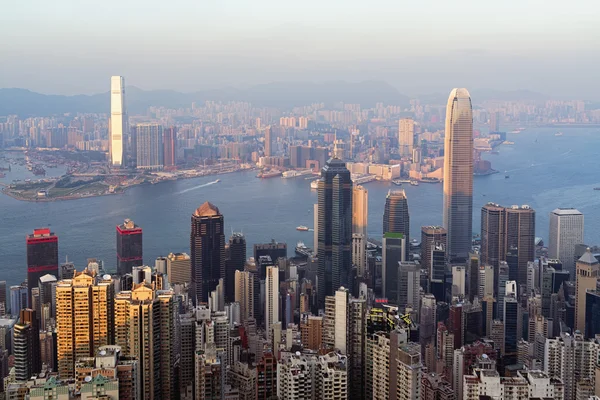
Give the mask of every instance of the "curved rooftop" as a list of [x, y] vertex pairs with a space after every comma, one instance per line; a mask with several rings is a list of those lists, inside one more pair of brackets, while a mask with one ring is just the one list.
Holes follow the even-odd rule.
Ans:
[[451, 92], [450, 96], [448, 97], [453, 98], [470, 98], [470, 95], [467, 89], [465, 88], [454, 88]]
[[207, 202], [203, 203], [200, 207], [196, 209], [193, 215], [199, 217], [205, 217], [216, 216], [221, 215], [218, 208], [213, 204], [207, 201]]

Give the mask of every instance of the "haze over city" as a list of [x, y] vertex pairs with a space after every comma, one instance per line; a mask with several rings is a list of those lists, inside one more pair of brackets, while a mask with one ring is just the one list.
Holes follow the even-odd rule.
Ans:
[[597, 66], [600, 62], [600, 7], [595, 1], [580, 1], [567, 4], [561, 1], [414, 1], [326, 1], [281, 2], [270, 0], [252, 1], [125, 1], [109, 0], [92, 5], [85, 1], [28, 1], [6, 2], [0, 15], [0, 38], [0, 56], [3, 61], [0, 87], [18, 87], [49, 94], [89, 94], [107, 91], [106, 76], [118, 74], [128, 76], [128, 84], [145, 89], [170, 89], [185, 91], [232, 86], [238, 87], [279, 81], [380, 80], [390, 83], [402, 93], [413, 96], [431, 93], [445, 93], [452, 87], [486, 88], [508, 90], [526, 89], [557, 97], [596, 100], [600, 98], [600, 81], [590, 78], [597, 75]]

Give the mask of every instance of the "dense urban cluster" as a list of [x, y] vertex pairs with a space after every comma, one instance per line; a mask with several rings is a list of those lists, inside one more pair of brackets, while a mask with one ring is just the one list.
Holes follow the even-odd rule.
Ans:
[[[337, 110], [325, 110], [321, 104], [295, 109], [288, 115], [243, 103], [194, 105], [191, 110], [152, 109], [155, 120], [191, 114], [218, 122], [168, 128], [157, 122], [130, 124], [124, 105], [124, 81], [113, 76], [108, 139], [98, 137], [97, 125], [82, 118], [78, 127], [43, 127], [44, 119], [1, 123], [5, 146], [62, 147], [109, 151], [110, 168], [169, 169], [193, 159], [212, 160], [219, 158], [258, 163], [265, 176], [301, 169], [317, 170], [313, 249], [298, 245], [292, 258], [285, 242], [253, 243], [253, 254], [247, 254], [247, 238], [240, 232], [226, 238], [225, 215], [208, 200], [191, 211], [189, 253], [169, 253], [152, 261], [143, 257], [143, 229], [130, 219], [116, 226], [116, 264], [89, 259], [86, 265], [58, 262], [59, 233], [42, 227], [26, 235], [27, 281], [14, 287], [0, 281], [0, 375], [4, 380], [2, 395], [8, 399], [224, 399], [231, 400], [294, 399], [331, 400], [356, 399], [421, 399], [425, 400], [534, 399], [579, 400], [600, 396], [600, 254], [583, 241], [584, 217], [577, 209], [557, 208], [551, 214], [548, 244], [535, 237], [536, 211], [529, 206], [502, 206], [491, 202], [481, 208], [481, 232], [473, 234], [473, 177], [478, 171], [479, 153], [506, 139], [499, 122], [588, 122], [597, 117], [578, 102], [549, 102], [544, 107], [498, 102], [484, 110], [474, 110], [467, 89], [453, 89], [443, 109], [412, 102], [408, 119], [404, 109], [380, 105], [364, 111], [359, 105], [341, 104]], [[379, 179], [444, 182], [443, 219], [438, 226], [422, 226], [420, 232], [410, 232], [409, 200], [404, 190], [389, 190], [383, 215], [368, 215], [368, 191], [358, 180], [372, 174]], [[367, 237], [369, 218], [384, 218], [380, 237]], [[491, 125], [486, 139], [473, 130], [478, 122]], [[445, 129], [431, 133], [422, 127], [445, 120]], [[392, 140], [388, 121], [395, 120], [398, 128]], [[55, 132], [65, 128], [61, 143], [55, 146]], [[279, 116], [279, 124], [261, 125]], [[365, 124], [380, 117], [382, 124]]]

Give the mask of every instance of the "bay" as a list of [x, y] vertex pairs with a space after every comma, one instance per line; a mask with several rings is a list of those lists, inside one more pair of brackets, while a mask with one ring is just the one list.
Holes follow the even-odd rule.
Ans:
[[[59, 237], [59, 255], [61, 262], [67, 257], [81, 270], [88, 257], [103, 260], [108, 271], [114, 270], [116, 259], [115, 226], [129, 217], [143, 228], [144, 262], [153, 265], [155, 257], [174, 252], [189, 252], [190, 217], [193, 211], [205, 201], [213, 202], [224, 215], [227, 237], [233, 231], [244, 232], [248, 245], [248, 256], [252, 255], [252, 244], [274, 240], [288, 243], [288, 253], [292, 255], [297, 241], [303, 241], [311, 248], [314, 234], [295, 230], [298, 225], [313, 226], [312, 206], [316, 201], [316, 191], [310, 189], [310, 181], [301, 178], [285, 179], [280, 178], [258, 179], [255, 171], [219, 175], [221, 183], [205, 185], [215, 180], [214, 176], [133, 187], [124, 194], [66, 201], [35, 203], [18, 201], [0, 194], [0, 280], [7, 280], [10, 285], [22, 282], [26, 275], [26, 259], [25, 236], [38, 227], [49, 226]], [[506, 206], [527, 204], [536, 210], [536, 234], [547, 241], [549, 214], [555, 207], [575, 207], [585, 214], [585, 241], [590, 244], [600, 244], [600, 192], [592, 189], [600, 186], [600, 169], [597, 150], [600, 146], [600, 128], [562, 128], [563, 136], [555, 136], [555, 128], [537, 128], [506, 136], [516, 144], [499, 146], [499, 155], [485, 154], [499, 174], [474, 178], [474, 233], [480, 232], [480, 207], [490, 201]], [[418, 186], [402, 185], [408, 196], [412, 238], [420, 238], [420, 226], [442, 224], [442, 184], [422, 184]], [[398, 187], [384, 181], [364, 184], [369, 192], [369, 237], [381, 237], [383, 210], [387, 191]], [[6, 183], [16, 179], [24, 179], [28, 173], [14, 169], [1, 181]], [[58, 168], [50, 173], [62, 173]]]

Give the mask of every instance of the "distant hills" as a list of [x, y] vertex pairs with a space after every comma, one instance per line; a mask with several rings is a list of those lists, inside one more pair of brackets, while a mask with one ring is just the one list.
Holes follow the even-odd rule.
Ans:
[[[268, 106], [286, 108], [320, 102], [330, 105], [335, 102], [358, 103], [365, 107], [372, 107], [378, 102], [397, 105], [407, 105], [410, 98], [400, 92], [394, 87], [383, 81], [367, 81], [356, 83], [339, 81], [321, 83], [305, 82], [279, 82], [256, 85], [246, 89], [226, 88], [205, 90], [186, 93], [170, 90], [144, 90], [130, 86], [126, 92], [128, 110], [132, 113], [142, 113], [150, 106], [162, 106], [171, 108], [190, 107], [193, 102], [200, 104], [208, 100], [219, 101], [241, 101], [250, 102], [257, 106]], [[33, 116], [43, 116], [67, 113], [109, 113], [109, 92], [91, 95], [77, 95], [73, 96], [40, 94], [26, 89], [8, 88], [0, 90], [0, 115], [18, 114], [22, 117]], [[551, 98], [546, 95], [525, 90], [515, 91], [502, 91], [486, 89], [475, 89], [470, 91], [475, 104], [487, 100], [530, 100], [543, 101]], [[447, 100], [447, 92], [418, 96], [423, 102], [444, 105]]]
[[[281, 82], [257, 85], [246, 89], [224, 88], [185, 93], [169, 90], [156, 90], [148, 91], [133, 87], [127, 87], [126, 92], [128, 110], [133, 113], [143, 112], [150, 106], [161, 106], [174, 108], [190, 107], [192, 102], [201, 103], [208, 100], [221, 101], [241, 101], [250, 102], [258, 106], [270, 106], [284, 108], [322, 102], [329, 104], [340, 101], [347, 103], [359, 103], [370, 108], [378, 102], [402, 105], [408, 104], [409, 98], [387, 83], [379, 81], [368, 81], [357, 83], [337, 81], [321, 83], [301, 82]], [[0, 89], [0, 115], [18, 114], [22, 117], [31, 116], [41, 116], [68, 113], [107, 113], [109, 109], [109, 93], [70, 96], [58, 95], [46, 95], [19, 88]]]

